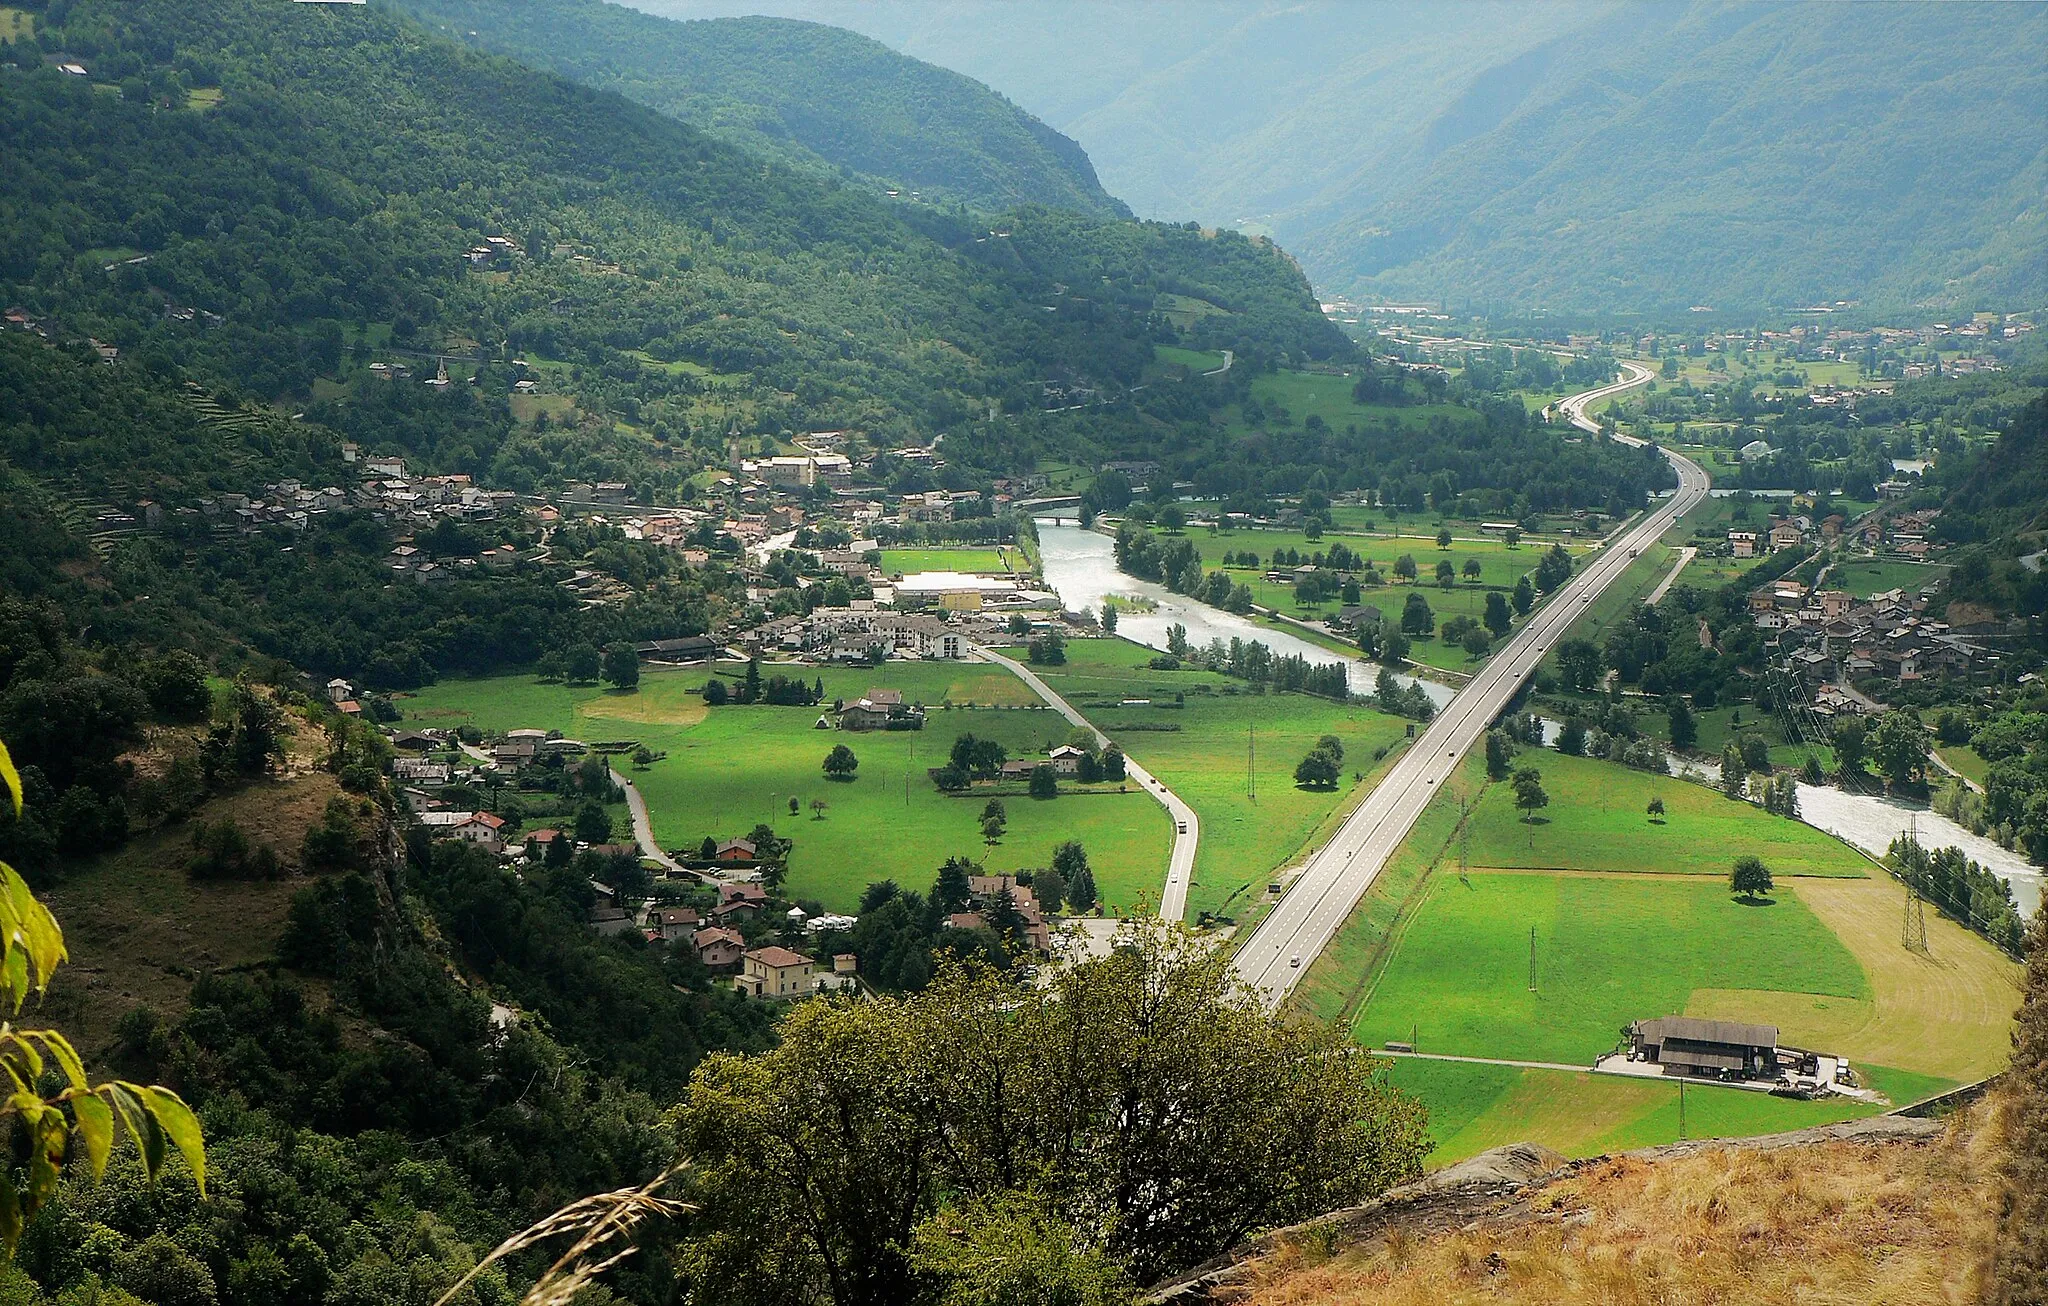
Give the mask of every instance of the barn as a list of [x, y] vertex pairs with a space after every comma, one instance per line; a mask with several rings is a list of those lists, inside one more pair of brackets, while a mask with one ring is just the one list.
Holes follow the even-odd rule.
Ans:
[[1633, 1022], [1628, 1029], [1632, 1059], [1663, 1065], [1666, 1074], [1708, 1078], [1743, 1079], [1775, 1076], [1778, 1070], [1778, 1029], [1774, 1026], [1676, 1016]]

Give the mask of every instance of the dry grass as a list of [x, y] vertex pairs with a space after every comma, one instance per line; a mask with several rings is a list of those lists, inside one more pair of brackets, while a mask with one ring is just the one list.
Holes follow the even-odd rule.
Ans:
[[1736, 1306], [1900, 1306], [1978, 1301], [1985, 1286], [1995, 1215], [1996, 1131], [1959, 1127], [1928, 1145], [1834, 1143], [1769, 1152], [1727, 1150], [1654, 1161], [1622, 1159], [1601, 1163], [1536, 1194], [1537, 1217], [1509, 1228], [1476, 1224], [1429, 1239], [1393, 1237], [1320, 1261], [1316, 1249], [1298, 1245], [1274, 1256], [1234, 1301], [1242, 1306], [1447, 1306], [1452, 1303], [1584, 1303], [1590, 1306]]
[[1869, 1001], [1741, 990], [1696, 990], [1685, 1010], [1689, 1015], [1777, 1024], [1784, 1043], [1842, 1053], [1857, 1061], [1970, 1082], [2001, 1070], [2010, 1055], [2009, 1034], [2019, 999], [2021, 968], [1976, 936], [1928, 909], [1926, 913], [1928, 952], [1907, 951], [1899, 941], [1905, 890], [1885, 875], [1862, 880], [1803, 879], [1781, 882], [1837, 935], [1862, 964], [1873, 991]]
[[273, 956], [292, 896], [307, 883], [298, 875], [271, 882], [193, 881], [187, 874], [194, 820], [234, 820], [253, 845], [271, 844], [288, 865], [296, 862], [308, 827], [319, 820], [329, 798], [340, 792], [332, 775], [309, 769], [321, 746], [319, 733], [301, 725], [288, 742], [284, 776], [257, 781], [239, 792], [207, 802], [192, 818], [137, 835], [119, 850], [73, 870], [43, 895], [64, 930], [71, 961], [54, 984], [44, 1009], [70, 1033], [89, 1062], [95, 1062], [112, 1044], [116, 1022], [135, 1006], [147, 1004], [168, 1021], [183, 1016], [193, 980], [203, 971], [224, 970], [265, 962]]

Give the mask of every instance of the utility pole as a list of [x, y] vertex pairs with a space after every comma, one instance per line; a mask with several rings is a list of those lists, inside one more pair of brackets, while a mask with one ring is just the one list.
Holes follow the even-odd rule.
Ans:
[[1255, 769], [1256, 747], [1256, 726], [1248, 726], [1247, 795], [1251, 802], [1256, 803]]
[[1534, 993], [1537, 989], [1536, 927], [1532, 925], [1530, 929], [1529, 968], [1529, 991]]
[[1679, 1119], [1678, 1138], [1682, 1141], [1687, 1138], [1686, 1121], [1685, 1092], [1685, 1082], [1682, 1078], [1679, 1082]]

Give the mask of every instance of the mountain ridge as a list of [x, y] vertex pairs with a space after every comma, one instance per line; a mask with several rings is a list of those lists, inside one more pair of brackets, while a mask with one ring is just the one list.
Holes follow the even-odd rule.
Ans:
[[892, 190], [922, 189], [926, 197], [995, 212], [1033, 203], [1109, 217], [1130, 217], [1130, 210], [1103, 190], [1086, 152], [1078, 144], [970, 77], [910, 57], [842, 27], [757, 15], [675, 22], [598, 0], [395, 0], [399, 8], [446, 35], [641, 102], [742, 148]]

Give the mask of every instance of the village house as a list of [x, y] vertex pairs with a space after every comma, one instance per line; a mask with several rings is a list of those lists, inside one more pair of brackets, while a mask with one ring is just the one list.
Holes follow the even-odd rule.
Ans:
[[694, 908], [678, 907], [665, 907], [654, 910], [649, 916], [648, 927], [650, 938], [666, 942], [681, 942], [692, 945], [703, 922], [699, 913]]
[[502, 849], [500, 834], [505, 823], [504, 819], [488, 812], [463, 812], [442, 811], [421, 813], [418, 819], [436, 837], [449, 837], [467, 840], [495, 852]]
[[1047, 755], [1050, 763], [1058, 774], [1065, 776], [1075, 775], [1079, 772], [1082, 760], [1086, 755], [1085, 750], [1069, 745], [1061, 745], [1051, 750]]
[[732, 864], [751, 863], [757, 860], [757, 847], [752, 841], [745, 839], [732, 839], [715, 842], [714, 847], [713, 860], [722, 863]]
[[1022, 933], [1028, 945], [1039, 952], [1049, 949], [1051, 940], [1050, 925], [1030, 888], [1020, 883], [1014, 874], [969, 876], [969, 891], [971, 912], [968, 927], [991, 924], [991, 910], [999, 897], [1007, 892], [1022, 922]]
[[742, 973], [736, 978], [736, 986], [740, 992], [753, 997], [777, 1000], [791, 1000], [809, 996], [812, 991], [815, 962], [812, 958], [776, 944], [744, 952]]
[[631, 911], [613, 904], [601, 902], [590, 909], [589, 924], [598, 934], [607, 936], [627, 933], [640, 928]]
[[1741, 531], [1730, 531], [1727, 536], [1732, 557], [1738, 559], [1749, 559], [1757, 556], [1758, 537], [1755, 532]]
[[839, 728], [856, 732], [876, 730], [919, 730], [924, 726], [923, 707], [905, 704], [901, 690], [870, 689], [862, 698], [846, 705], [838, 713]]
[[694, 937], [694, 946], [703, 964], [710, 970], [718, 971], [739, 965], [746, 950], [744, 937], [735, 929], [717, 926], [698, 930]]

